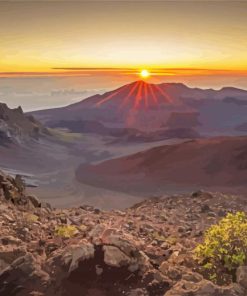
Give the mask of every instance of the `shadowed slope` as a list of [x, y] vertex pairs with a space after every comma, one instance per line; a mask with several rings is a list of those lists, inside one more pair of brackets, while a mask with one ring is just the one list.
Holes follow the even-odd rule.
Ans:
[[155, 193], [159, 189], [165, 190], [166, 186], [173, 184], [173, 187], [180, 186], [190, 186], [221, 187], [227, 188], [234, 187], [241, 187], [246, 185], [247, 177], [247, 137], [229, 137], [224, 138], [217, 138], [189, 141], [185, 143], [167, 146], [162, 146], [155, 148], [126, 157], [110, 160], [97, 165], [81, 166], [77, 171], [77, 177], [79, 181], [101, 187], [113, 188], [121, 191], [134, 192], [146, 192]]

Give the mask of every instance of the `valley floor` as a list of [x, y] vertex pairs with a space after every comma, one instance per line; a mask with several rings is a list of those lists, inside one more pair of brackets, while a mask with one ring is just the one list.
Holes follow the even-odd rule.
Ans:
[[[127, 155], [148, 149], [156, 146], [181, 142], [186, 140], [166, 140], [158, 142], [148, 143], [113, 143], [112, 137], [107, 137], [85, 134], [86, 135], [57, 132], [56, 137], [56, 141], [41, 140], [37, 143], [33, 142], [19, 147], [15, 146], [5, 147], [0, 147], [0, 169], [13, 175], [18, 174], [23, 175], [29, 185], [28, 191], [33, 194], [37, 194], [42, 200], [49, 202], [54, 206], [59, 207], [66, 207], [79, 205], [85, 203], [101, 208], [107, 209], [111, 209], [115, 208], [122, 209], [132, 205], [137, 202], [143, 200], [143, 195], [123, 193], [103, 188], [99, 188], [78, 182], [75, 176], [76, 169], [82, 164], [94, 164], [105, 160]], [[173, 188], [168, 192], [173, 193], [175, 188]]]

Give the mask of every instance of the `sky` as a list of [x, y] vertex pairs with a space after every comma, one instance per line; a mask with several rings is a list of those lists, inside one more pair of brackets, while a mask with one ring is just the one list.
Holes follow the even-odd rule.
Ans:
[[[60, 85], [58, 90], [71, 88], [78, 90], [78, 79], [73, 81], [72, 77], [79, 76], [81, 83], [79, 91], [91, 89], [109, 89], [139, 78], [138, 73], [143, 69], [147, 69], [151, 72], [150, 81], [154, 82], [173, 81], [180, 81], [194, 86], [219, 88], [227, 84], [247, 89], [247, 1], [114, 1], [0, 1], [0, 99], [2, 99], [1, 88], [10, 88], [14, 91], [23, 84], [22, 91], [27, 91], [26, 86], [30, 83], [38, 84], [40, 77], [50, 78], [50, 87], [45, 92], [58, 91], [57, 84], [52, 85], [53, 77], [68, 77], [69, 84]], [[51, 101], [53, 105], [61, 105], [69, 102]], [[32, 102], [32, 108], [39, 108]]]

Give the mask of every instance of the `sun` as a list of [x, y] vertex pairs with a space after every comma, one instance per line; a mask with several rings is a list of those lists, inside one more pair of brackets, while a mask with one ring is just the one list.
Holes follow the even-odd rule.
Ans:
[[140, 76], [143, 78], [148, 78], [150, 76], [150, 72], [148, 70], [144, 69], [142, 71], [141, 69]]

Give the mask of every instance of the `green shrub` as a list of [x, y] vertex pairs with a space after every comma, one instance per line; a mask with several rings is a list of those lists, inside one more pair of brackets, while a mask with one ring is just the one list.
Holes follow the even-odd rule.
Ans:
[[75, 226], [71, 225], [66, 225], [64, 226], [58, 226], [55, 231], [56, 235], [64, 238], [69, 238], [74, 236], [77, 232], [77, 230]]
[[195, 249], [195, 256], [202, 268], [203, 273], [208, 276], [209, 279], [220, 284], [227, 283], [230, 281], [235, 281], [236, 271], [238, 267], [247, 263], [247, 217], [245, 213], [241, 212], [237, 212], [236, 214], [230, 214], [230, 213], [217, 224], [210, 227], [205, 234], [203, 243], [198, 245]]

